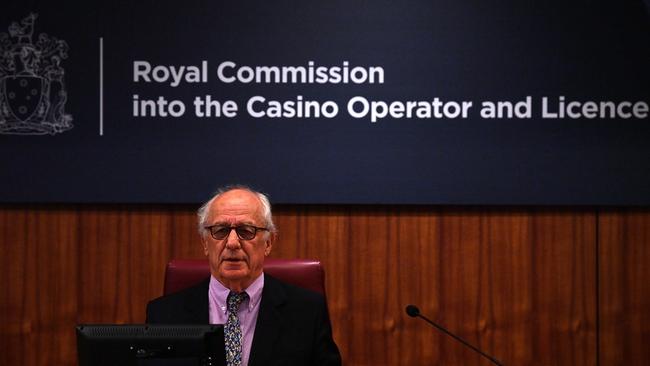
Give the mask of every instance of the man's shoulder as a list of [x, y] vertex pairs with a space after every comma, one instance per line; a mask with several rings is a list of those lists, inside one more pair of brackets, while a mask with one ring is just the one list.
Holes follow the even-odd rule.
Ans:
[[[324, 294], [299, 287], [266, 275], [257, 328], [253, 348], [258, 347], [256, 356], [252, 356], [255, 364], [266, 364], [272, 361], [276, 364], [297, 365], [341, 365], [340, 354], [336, 345], [333, 341], [327, 306]], [[272, 345], [264, 345], [262, 340], [275, 339]]]
[[201, 294], [207, 294], [209, 283], [209, 277], [197, 284], [181, 290], [177, 292], [161, 296], [151, 301], [150, 303], [157, 303], [161, 304], [168, 303], [173, 303], [186, 300], [186, 299], [195, 297]]
[[177, 323], [181, 322], [192, 323], [200, 323], [207, 322], [207, 308], [208, 294], [209, 278], [198, 284], [174, 293], [162, 296], [150, 301], [147, 306], [147, 323]]
[[325, 301], [324, 295], [318, 292], [307, 289], [285, 282], [265, 273], [265, 280], [263, 296], [273, 296], [278, 301], [286, 300], [288, 302], [297, 303], [306, 305], [310, 304], [315, 305], [322, 305]]

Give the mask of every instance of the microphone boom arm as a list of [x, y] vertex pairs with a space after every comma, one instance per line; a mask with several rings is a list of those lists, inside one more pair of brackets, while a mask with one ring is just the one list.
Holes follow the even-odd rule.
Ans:
[[424, 320], [442, 332], [450, 336], [481, 355], [489, 360], [493, 363], [498, 366], [503, 366], [499, 361], [492, 357], [486, 354], [476, 347], [471, 344], [460, 337], [452, 333], [445, 328], [437, 324], [431, 320], [421, 314], [418, 308], [414, 305], [407, 305], [406, 310], [407, 314], [412, 317], [418, 317]]

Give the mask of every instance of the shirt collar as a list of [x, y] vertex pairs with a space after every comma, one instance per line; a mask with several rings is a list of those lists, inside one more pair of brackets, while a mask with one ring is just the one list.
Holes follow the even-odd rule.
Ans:
[[[230, 292], [231, 291], [215, 278], [216, 277], [211, 276], [209, 286], [209, 296], [211, 301], [217, 304], [217, 305], [225, 314], [227, 311], [227, 298]], [[244, 303], [248, 310], [248, 311], [252, 311], [253, 309], [261, 300], [262, 291], [264, 286], [264, 275], [263, 273], [251, 283], [252, 284], [243, 291], [248, 294], [249, 298]]]

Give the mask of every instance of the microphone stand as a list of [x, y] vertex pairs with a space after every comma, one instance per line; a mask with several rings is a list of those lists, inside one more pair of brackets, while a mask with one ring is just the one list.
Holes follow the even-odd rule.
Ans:
[[499, 361], [492, 357], [486, 354], [460, 337], [452, 333], [445, 328], [437, 324], [431, 320], [421, 314], [419, 308], [414, 305], [408, 305], [405, 310], [408, 315], [412, 317], [418, 317], [422, 319], [442, 332], [450, 336], [489, 360], [494, 364], [498, 366], [503, 366]]

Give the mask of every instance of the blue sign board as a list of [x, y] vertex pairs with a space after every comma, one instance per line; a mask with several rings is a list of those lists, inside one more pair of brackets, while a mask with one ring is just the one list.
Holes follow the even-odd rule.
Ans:
[[383, 1], [204, 1], [185, 1], [9, 2], [0, 14], [0, 202], [195, 203], [206, 199], [215, 188], [232, 183], [248, 184], [269, 194], [274, 203], [359, 204], [562, 205], [650, 205], [650, 15], [644, 1], [569, 1], [522, 2], [513, 0], [473, 2], [449, 0]]

